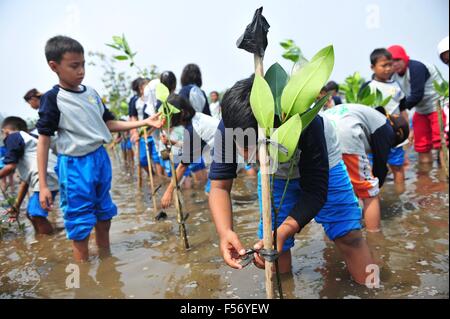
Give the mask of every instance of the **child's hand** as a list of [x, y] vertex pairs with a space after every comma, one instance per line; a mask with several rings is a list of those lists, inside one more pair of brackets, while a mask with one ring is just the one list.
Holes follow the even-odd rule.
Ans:
[[51, 193], [47, 186], [46, 188], [41, 189], [39, 193], [39, 198], [40, 204], [43, 209], [47, 211], [49, 211], [53, 209], [53, 198]]
[[169, 189], [168, 188], [161, 199], [161, 207], [162, 209], [166, 209], [171, 205], [172, 201], [173, 194], [173, 190]]
[[147, 125], [150, 126], [157, 128], [161, 128], [164, 124], [165, 123], [165, 119], [161, 119], [160, 117], [161, 113], [160, 111], [159, 113], [155, 114], [150, 117], [146, 119]]
[[19, 210], [15, 207], [11, 207], [6, 210], [5, 214], [8, 214], [9, 216], [8, 222], [15, 222], [17, 219], [19, 214]]
[[161, 142], [165, 145], [167, 145], [169, 141], [166, 135], [165, 134], [161, 134]]
[[240, 263], [242, 256], [244, 256], [246, 252], [238, 237], [236, 233], [230, 230], [227, 234], [220, 238], [220, 250], [223, 258], [226, 264], [233, 268], [237, 269], [241, 269], [243, 268]]

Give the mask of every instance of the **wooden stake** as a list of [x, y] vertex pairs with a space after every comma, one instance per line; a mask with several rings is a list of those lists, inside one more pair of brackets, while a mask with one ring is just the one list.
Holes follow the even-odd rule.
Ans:
[[138, 184], [139, 188], [142, 188], [142, 174], [140, 160], [140, 137], [137, 142], [137, 161], [138, 179]]
[[156, 197], [153, 179], [152, 164], [152, 159], [150, 155], [148, 145], [148, 141], [147, 128], [144, 128], [144, 136], [146, 152], [147, 159], [148, 165], [149, 183], [151, 195], [152, 197], [153, 209], [155, 217], [157, 216], [158, 212], [157, 206]]
[[440, 100], [438, 100], [437, 105], [437, 113], [439, 122], [439, 126], [441, 142], [441, 152], [443, 153], [443, 157], [444, 163], [441, 163], [444, 167], [446, 173], [447, 179], [449, 176], [449, 167], [448, 150], [444, 133], [445, 128], [444, 127], [442, 112], [442, 109]]
[[189, 242], [188, 242], [186, 230], [185, 225], [185, 218], [182, 212], [182, 208], [180, 200], [181, 195], [179, 192], [179, 188], [174, 163], [173, 154], [171, 150], [170, 149], [169, 156], [170, 161], [172, 176], [172, 181], [173, 185], [175, 185], [174, 195], [175, 205], [177, 212], [177, 221], [179, 224], [179, 229], [181, 238], [182, 237], [185, 248], [185, 249], [189, 249]]
[[[273, 250], [272, 223], [271, 205], [270, 186], [270, 181], [269, 168], [270, 160], [267, 151], [267, 147], [264, 143], [260, 143], [259, 148], [259, 157], [261, 178], [262, 200], [263, 235], [264, 249]], [[273, 276], [273, 263], [266, 260], [265, 265], [266, 291], [266, 295], [267, 299], [274, 299]], [[255, 72], [256, 75], [264, 76], [263, 67], [263, 58], [255, 54], [254, 56]], [[258, 126], [258, 139], [265, 138], [265, 129]]]

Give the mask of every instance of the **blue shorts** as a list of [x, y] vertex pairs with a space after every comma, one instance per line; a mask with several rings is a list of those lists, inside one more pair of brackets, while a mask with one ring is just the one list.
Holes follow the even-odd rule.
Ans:
[[[170, 161], [168, 160], [162, 160], [161, 158], [161, 165], [164, 169], [168, 177], [172, 177], [171, 167], [170, 165]], [[188, 166], [183, 176], [187, 177], [190, 176], [191, 172], [189, 166]], [[179, 164], [176, 164], [174, 165], [175, 169], [177, 168]]]
[[[152, 162], [156, 164], [160, 164], [160, 158], [156, 149], [154, 141], [152, 137], [148, 137], [148, 144], [149, 154], [152, 158]], [[140, 138], [140, 152], [139, 157], [141, 166], [144, 167], [148, 166], [147, 156], [146, 151], [145, 142], [144, 138]]]
[[131, 150], [133, 149], [132, 144], [130, 139], [129, 138], [126, 142], [125, 147], [126, 150]]
[[208, 178], [207, 182], [205, 186], [205, 193], [209, 195], [211, 186], [211, 180]]
[[[321, 224], [327, 236], [332, 240], [334, 240], [347, 234], [351, 231], [361, 229], [361, 224], [362, 212], [357, 199], [354, 194], [353, 188], [344, 163], [342, 161], [329, 171], [329, 181], [327, 201], [321, 210], [315, 218], [315, 221]], [[278, 214], [277, 223], [279, 227], [287, 217], [297, 202], [301, 193], [299, 179], [290, 180], [283, 204]], [[275, 179], [273, 195], [275, 207], [278, 207], [285, 187], [286, 180]], [[295, 245], [293, 236], [284, 242], [283, 251], [287, 251]], [[260, 210], [262, 206], [261, 197], [260, 174], [258, 174], [258, 191]], [[261, 216], [258, 232], [258, 236], [261, 240], [263, 236], [263, 225]], [[274, 213], [272, 209], [272, 218], [274, 218]]]
[[1, 169], [5, 166], [4, 161], [3, 161], [6, 154], [7, 150], [5, 146], [1, 146], [0, 149], [0, 169]]
[[58, 176], [60, 191], [60, 206], [63, 214], [67, 238], [78, 241], [83, 240], [89, 235], [98, 221], [107, 221], [117, 214], [117, 207], [112, 201], [110, 193], [112, 174], [111, 167], [111, 163], [106, 151], [103, 146], [85, 156], [75, 157], [63, 155], [58, 155], [58, 161], [55, 170]]
[[200, 160], [198, 160], [193, 163], [189, 165], [189, 170], [193, 173], [194, 173], [201, 170], [206, 169], [206, 166], [204, 162], [203, 158], [200, 158]]
[[403, 148], [401, 147], [397, 147], [399, 148], [391, 148], [389, 153], [388, 160], [388, 164], [394, 166], [400, 166], [404, 165], [405, 157], [405, 152]]
[[[43, 209], [40, 204], [39, 197], [39, 192], [34, 192], [32, 196], [30, 197], [27, 208], [27, 213], [32, 217], [42, 217], [47, 218], [48, 216], [48, 212]], [[59, 191], [52, 191], [52, 198], [54, 202], [54, 200], [58, 192]]]

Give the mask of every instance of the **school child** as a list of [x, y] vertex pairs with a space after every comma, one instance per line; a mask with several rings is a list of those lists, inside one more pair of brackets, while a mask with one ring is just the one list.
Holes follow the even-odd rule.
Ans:
[[[37, 162], [37, 147], [38, 141], [36, 136], [27, 133], [27, 125], [25, 121], [18, 117], [11, 116], [6, 118], [2, 124], [2, 130], [6, 151], [4, 162], [5, 166], [0, 171], [0, 178], [13, 174], [16, 167], [21, 180], [20, 190], [15, 203], [9, 210], [10, 215], [12, 219], [17, 219], [20, 211], [20, 207], [29, 187], [33, 193], [30, 197], [27, 209], [27, 217], [31, 222], [37, 234], [44, 234], [48, 235], [53, 233], [53, 228], [47, 218], [49, 214], [40, 206], [39, 199], [39, 180]], [[51, 191], [53, 201], [58, 191], [58, 181], [53, 168], [56, 164], [56, 156], [51, 152], [48, 159], [47, 173], [46, 171], [48, 189]]]
[[39, 109], [40, 103], [40, 99], [42, 95], [37, 89], [34, 88], [30, 90], [24, 95], [24, 100], [29, 104], [32, 109], [37, 110]]
[[[14, 191], [14, 174], [11, 174], [7, 176], [0, 179], [0, 186], [5, 192], [8, 188], [10, 191]], [[7, 151], [3, 141], [3, 138], [0, 138], [0, 169], [3, 169], [5, 165], [4, 160], [5, 154], [6, 156], [6, 151]], [[4, 117], [0, 114], [0, 126], [3, 121]]]
[[103, 145], [112, 141], [111, 132], [125, 131], [144, 126], [161, 127], [163, 123], [159, 118], [159, 114], [144, 120], [132, 122], [116, 121], [112, 113], [106, 108], [97, 92], [91, 88], [81, 84], [85, 74], [84, 49], [78, 41], [64, 36], [57, 36], [48, 40], [44, 51], [49, 67], [58, 75], [59, 83], [42, 96], [37, 125], [39, 133], [38, 151], [39, 187], [40, 204], [44, 210], [52, 209], [53, 201], [46, 177], [50, 137], [57, 131], [57, 145], [58, 157], [56, 171], [59, 179], [60, 197], [60, 206], [63, 213], [67, 236], [72, 242], [75, 261], [86, 261], [89, 256], [88, 243], [91, 231], [95, 227], [96, 242], [100, 252], [109, 252], [109, 231], [112, 219], [117, 213], [117, 207], [112, 201], [110, 193], [112, 175], [110, 160]]
[[[188, 100], [179, 95], [173, 94], [169, 97], [168, 102], [178, 108], [180, 112], [173, 115], [171, 122], [172, 127], [182, 126], [185, 128], [182, 149], [182, 153], [179, 157], [181, 161], [176, 170], [177, 180], [180, 180], [188, 167], [193, 171], [192, 164], [200, 165], [203, 170], [204, 165], [202, 157], [205, 146], [211, 151], [214, 145], [214, 138], [219, 122], [219, 120], [200, 112], [196, 112]], [[171, 182], [167, 188], [161, 200], [161, 204], [162, 208], [166, 208], [171, 205], [173, 192], [176, 186]], [[206, 191], [209, 192], [209, 184], [207, 181]]]
[[[371, 67], [373, 74], [372, 80], [367, 82], [362, 86], [361, 90], [365, 88], [368, 84], [373, 94], [379, 89], [384, 98], [392, 97], [388, 103], [384, 108], [389, 115], [402, 115], [408, 122], [408, 114], [405, 109], [405, 95], [397, 82], [391, 79], [393, 73], [392, 62], [392, 56], [389, 51], [383, 48], [379, 48], [374, 50], [370, 55]], [[388, 163], [394, 176], [394, 183], [403, 183], [405, 179], [404, 165], [405, 159], [405, 152], [402, 144], [396, 147], [391, 149], [388, 156]]]
[[210, 94], [210, 101], [211, 99], [210, 108], [211, 116], [219, 120], [221, 119], [221, 110], [219, 97], [219, 93], [216, 91], [212, 91]]
[[[438, 51], [439, 57], [442, 62], [448, 66], [449, 64], [449, 36], [447, 36], [439, 42], [438, 47]], [[443, 111], [444, 112], [447, 119], [449, 118], [449, 101], [448, 97], [446, 98], [441, 97], [441, 103]], [[449, 136], [449, 123], [450, 121], [447, 120], [444, 131], [445, 131], [447, 144], [448, 144]]]
[[179, 95], [190, 101], [191, 104], [196, 111], [209, 115], [211, 115], [210, 109], [207, 97], [205, 92], [201, 90], [202, 84], [202, 77], [200, 69], [198, 65], [194, 64], [187, 64], [182, 71], [181, 80], [182, 87], [179, 93]]
[[[443, 153], [441, 152], [439, 122], [436, 107], [439, 96], [435, 91], [433, 85], [433, 81], [438, 80], [435, 67], [426, 64], [412, 59], [408, 56], [404, 48], [398, 45], [394, 45], [387, 49], [392, 55], [394, 72], [393, 79], [398, 82], [406, 96], [405, 105], [406, 109], [410, 110], [415, 107], [415, 112], [413, 118], [414, 146], [415, 151], [419, 153], [419, 163], [433, 163], [431, 149], [439, 150], [439, 154], [442, 162]], [[447, 119], [444, 118], [444, 124]]]
[[[294, 245], [294, 235], [302, 230], [313, 218], [322, 225], [328, 237], [335, 242], [338, 248], [342, 253], [352, 276], [359, 283], [364, 283], [366, 266], [372, 263], [370, 252], [360, 230], [361, 211], [355, 198], [349, 178], [341, 157], [336, 136], [332, 126], [325, 118], [318, 115], [301, 134], [297, 152], [293, 159], [294, 166], [292, 171], [289, 163], [279, 165], [275, 175], [273, 194], [275, 208], [280, 204], [286, 183], [289, 178], [287, 191], [276, 222], [280, 272], [285, 273], [291, 270], [291, 249]], [[236, 156], [235, 149], [247, 159], [251, 157], [256, 145], [256, 132], [253, 140], [249, 137], [243, 139], [235, 138], [234, 133], [236, 129], [257, 131], [257, 123], [250, 106], [249, 99], [253, 81], [252, 77], [236, 83], [224, 96], [222, 103], [222, 117], [215, 140], [216, 146], [210, 172], [211, 188], [209, 203], [215, 225], [220, 238], [220, 249], [225, 262], [230, 266], [238, 269], [242, 268], [239, 262], [245, 252], [237, 234], [233, 230], [232, 207], [230, 193], [236, 173], [237, 163], [233, 160]], [[262, 256], [255, 254], [255, 264], [259, 267], [264, 267]], [[261, 219], [258, 236], [262, 238], [262, 221]], [[257, 250], [263, 247], [259, 241], [254, 247]], [[232, 147], [225, 147], [232, 141]]]
[[[379, 195], [379, 191], [384, 182], [388, 171], [387, 167], [388, 155], [391, 148], [399, 145], [405, 141], [409, 135], [409, 124], [403, 117], [396, 115], [387, 116], [368, 106], [356, 104], [341, 104], [322, 113], [329, 118], [335, 126], [345, 164], [348, 170], [355, 193], [364, 203], [363, 211], [366, 229], [370, 232], [378, 232], [382, 229], [380, 223], [381, 217]], [[373, 169], [367, 155], [372, 153], [373, 159]]]

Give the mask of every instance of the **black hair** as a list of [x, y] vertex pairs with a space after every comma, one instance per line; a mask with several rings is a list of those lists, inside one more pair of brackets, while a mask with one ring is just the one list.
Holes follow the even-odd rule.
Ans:
[[41, 95], [41, 94], [37, 89], [33, 88], [34, 89], [29, 90], [23, 97], [26, 102], [27, 102], [32, 99], [31, 98], [35, 97], [39, 99], [40, 99]]
[[171, 71], [163, 71], [165, 72], [161, 73], [160, 78], [161, 83], [165, 85], [169, 90], [169, 92], [171, 92], [175, 91], [177, 83], [177, 80], [175, 74]]
[[222, 110], [222, 117], [225, 127], [230, 128], [242, 128], [243, 130], [250, 128], [257, 130], [258, 125], [256, 119], [253, 114], [250, 104], [250, 95], [253, 83], [254, 77], [253, 75], [250, 77], [237, 82], [224, 94], [221, 104]]
[[81, 44], [77, 41], [69, 37], [63, 36], [55, 36], [48, 40], [45, 47], [45, 54], [47, 62], [54, 61], [60, 63], [65, 53], [70, 52], [75, 53], [84, 54], [84, 50]]
[[2, 128], [10, 127], [11, 128], [18, 131], [23, 131], [27, 132], [28, 130], [27, 124], [26, 121], [19, 117], [14, 116], [10, 116], [10, 117], [5, 118], [2, 124]]
[[139, 77], [137, 78], [131, 82], [131, 88], [138, 96], [139, 94], [139, 89], [143, 79], [142, 77]]
[[219, 93], [216, 91], [212, 91], [211, 90], [210, 95], [213, 94], [217, 94], [215, 95], [219, 96]]
[[381, 113], [388, 118], [389, 122], [393, 129], [395, 134], [395, 138], [394, 147], [404, 142], [409, 136], [409, 124], [408, 122], [403, 116], [399, 115], [388, 115], [384, 107], [380, 106], [379, 106], [375, 108], [377, 111]]
[[168, 98], [167, 102], [171, 104], [181, 111], [172, 115], [171, 124], [171, 128], [176, 126], [189, 124], [194, 116], [196, 112], [189, 101], [183, 97], [179, 95], [175, 94], [171, 94]]
[[194, 84], [201, 88], [202, 84], [202, 77], [200, 69], [198, 65], [194, 64], [189, 64], [184, 67], [181, 77], [181, 82], [182, 86], [186, 86], [192, 84]]
[[333, 90], [339, 91], [339, 85], [334, 81], [330, 81], [324, 86], [323, 90], [324, 88], [326, 92], [329, 92]]
[[379, 49], [375, 49], [370, 55], [370, 61], [372, 66], [375, 66], [379, 58], [384, 57], [389, 60], [392, 60], [392, 55], [387, 49], [383, 48], [377, 48]]

